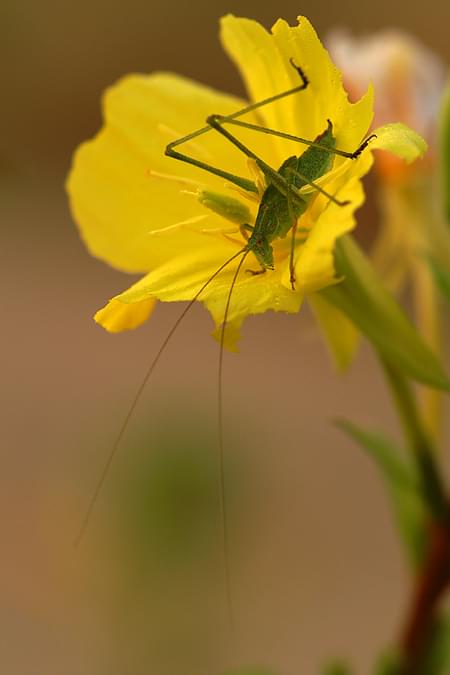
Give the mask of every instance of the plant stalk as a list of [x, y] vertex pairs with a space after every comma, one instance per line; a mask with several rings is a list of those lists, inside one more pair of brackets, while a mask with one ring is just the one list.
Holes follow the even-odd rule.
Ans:
[[424, 558], [414, 581], [412, 597], [409, 605], [399, 641], [402, 658], [402, 665], [399, 675], [421, 675], [423, 661], [430, 643], [431, 633], [439, 604], [450, 583], [450, 506], [436, 460], [434, 448], [420, 414], [412, 388], [402, 373], [380, 356], [381, 362], [401, 421], [406, 442], [413, 455], [421, 485], [424, 501], [429, 511], [429, 521], [427, 527], [427, 547]]

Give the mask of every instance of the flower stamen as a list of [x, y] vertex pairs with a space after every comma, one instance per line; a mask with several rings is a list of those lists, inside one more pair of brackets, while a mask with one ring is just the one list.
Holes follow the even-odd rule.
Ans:
[[165, 173], [156, 171], [152, 169], [147, 169], [146, 174], [149, 178], [153, 178], [177, 183], [183, 186], [190, 186], [195, 187], [199, 189], [203, 188], [206, 184], [197, 180]]
[[[204, 159], [210, 161], [214, 159], [212, 154], [203, 146], [198, 144], [192, 140], [186, 140], [185, 144], [190, 146], [195, 153], [199, 155], [202, 155]], [[170, 127], [163, 123], [158, 123], [157, 127], [160, 132], [168, 136], [174, 140], [181, 138], [184, 134]]]
[[162, 234], [166, 234], [174, 231], [181, 228], [185, 228], [190, 229], [198, 233], [203, 231], [190, 227], [192, 225], [204, 220], [209, 216], [205, 215], [198, 215], [190, 218], [157, 230], [152, 230], [147, 233], [151, 236], [154, 236]]

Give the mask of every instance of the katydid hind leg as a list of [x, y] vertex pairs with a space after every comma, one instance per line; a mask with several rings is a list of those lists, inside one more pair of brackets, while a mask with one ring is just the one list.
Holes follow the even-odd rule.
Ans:
[[[206, 125], [170, 143], [166, 146], [165, 153], [168, 156], [183, 162], [188, 163], [209, 172], [224, 178], [230, 182], [250, 192], [258, 192], [253, 182], [220, 169], [175, 150], [177, 146], [184, 144], [212, 130], [211, 124]], [[290, 59], [291, 64], [295, 69], [299, 75], [301, 80], [300, 84], [287, 90], [250, 104], [234, 112], [222, 117], [228, 121], [231, 121], [253, 111], [304, 90], [309, 85], [309, 81], [302, 69], [294, 63], [293, 59]]]
[[[302, 68], [296, 65], [291, 57], [290, 62], [300, 76], [301, 84], [271, 96], [250, 104], [236, 111], [225, 116], [226, 120], [232, 120], [254, 111], [260, 108], [297, 93], [306, 89], [309, 84], [309, 81]], [[211, 131], [210, 125], [206, 125], [170, 143], [169, 146], [174, 147], [185, 143]]]
[[[299, 194], [295, 187], [289, 184], [284, 177], [279, 174], [279, 172], [269, 165], [226, 129], [225, 129], [220, 115], [210, 115], [207, 120], [211, 126], [224, 136], [247, 156], [255, 161], [258, 166], [280, 192], [285, 195], [289, 192], [293, 199], [299, 199]], [[298, 175], [304, 183], [310, 186], [326, 197], [332, 202], [339, 206], [345, 206], [349, 204], [348, 200], [343, 201], [338, 199], [333, 195], [325, 190], [314, 181], [311, 180], [306, 176], [297, 171]]]
[[257, 132], [263, 133], [308, 146], [319, 148], [324, 151], [335, 155], [350, 159], [356, 159], [376, 136], [376, 134], [372, 134], [361, 143], [355, 151], [345, 151], [338, 148], [333, 148], [321, 145], [317, 142], [292, 134], [260, 125], [254, 124], [224, 116], [215, 115], [216, 119], [220, 120], [224, 124], [229, 124]]

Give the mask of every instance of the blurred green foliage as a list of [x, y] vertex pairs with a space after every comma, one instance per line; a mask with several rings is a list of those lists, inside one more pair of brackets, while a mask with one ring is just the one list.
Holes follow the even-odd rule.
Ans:
[[[222, 532], [219, 483], [220, 475], [217, 429], [215, 424], [199, 412], [185, 413], [179, 416], [169, 414], [159, 420], [156, 430], [142, 429], [124, 449], [123, 454], [127, 459], [115, 489], [114, 504], [118, 513], [116, 529], [123, 548], [127, 551], [133, 563], [146, 568], [150, 565], [164, 567], [187, 564], [209, 559], [220, 549]], [[225, 464], [225, 479], [228, 517], [235, 533], [243, 522], [249, 487], [246, 481], [245, 454], [234, 441], [228, 449]]]
[[352, 673], [350, 667], [346, 662], [340, 661], [333, 661], [325, 666], [322, 671], [321, 675], [351, 675]]
[[263, 668], [259, 667], [245, 667], [237, 670], [227, 671], [222, 675], [276, 675], [273, 671]]
[[417, 567], [423, 559], [425, 543], [426, 523], [427, 513], [421, 493], [420, 483], [413, 463], [394, 443], [378, 433], [368, 431], [345, 420], [337, 420], [337, 425], [365, 450], [376, 463], [380, 472], [388, 493], [396, 521], [413, 567]]
[[444, 298], [450, 303], [450, 270], [446, 268], [443, 264], [434, 259], [430, 258], [429, 262], [436, 284], [440, 290]]
[[420, 671], [421, 675], [448, 675], [450, 672], [450, 615], [447, 614], [437, 619], [433, 626], [428, 648], [420, 665]]
[[150, 560], [164, 564], [188, 560], [209, 547], [217, 535], [219, 512], [216, 451], [212, 434], [206, 429], [200, 427], [183, 429], [184, 423], [169, 425], [155, 437], [142, 432], [126, 451], [130, 459], [120, 481], [116, 503], [120, 510], [121, 531], [129, 544], [147, 564]]
[[344, 280], [340, 283], [322, 290], [321, 294], [326, 300], [340, 309], [356, 325], [385, 360], [400, 369], [406, 376], [433, 387], [450, 391], [450, 381], [438, 359], [416, 331], [395, 299], [386, 289], [366, 256], [353, 239], [347, 235], [338, 240], [335, 251], [336, 274]]

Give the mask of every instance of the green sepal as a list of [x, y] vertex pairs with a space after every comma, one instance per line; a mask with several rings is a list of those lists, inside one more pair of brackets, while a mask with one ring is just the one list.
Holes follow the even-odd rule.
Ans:
[[450, 226], [450, 81], [443, 95], [439, 123], [439, 145], [440, 159], [441, 181], [443, 201], [443, 209], [448, 223]]
[[438, 359], [421, 338], [392, 295], [386, 290], [374, 269], [355, 241], [348, 234], [338, 240], [335, 250], [335, 263], [336, 275], [343, 280], [334, 286], [330, 286], [319, 292], [325, 299], [343, 311], [368, 339], [385, 360], [403, 371], [404, 375], [435, 388], [450, 391], [450, 382]]
[[436, 284], [439, 288], [444, 298], [450, 303], [450, 269], [445, 268], [441, 263], [431, 257], [427, 259], [434, 277]]
[[336, 425], [345, 432], [356, 442], [369, 453], [370, 457], [375, 461], [380, 471], [388, 493], [396, 522], [404, 542], [411, 563], [414, 568], [418, 567], [423, 559], [425, 544], [426, 518], [427, 511], [421, 495], [421, 486], [413, 465], [403, 458], [400, 450], [389, 440], [380, 434], [368, 431], [345, 420], [337, 420]]

